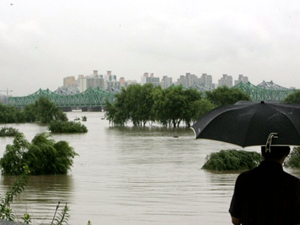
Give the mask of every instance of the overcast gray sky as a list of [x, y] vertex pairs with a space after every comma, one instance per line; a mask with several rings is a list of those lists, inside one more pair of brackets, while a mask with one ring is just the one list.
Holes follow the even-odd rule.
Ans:
[[94, 70], [98, 70], [100, 74], [105, 74], [108, 69], [118, 76], [139, 81], [144, 72], [154, 73], [157, 77], [172, 76], [174, 80], [188, 72], [198, 75], [205, 73], [212, 75], [214, 84], [225, 74], [231, 75], [235, 79], [241, 74], [246, 75], [255, 86], [264, 80], [268, 81], [272, 80], [282, 86], [300, 88], [300, 0], [167, 0], [50, 0], [0, 0], [0, 90], [13, 89], [13, 95], [18, 96], [31, 94], [40, 88], [54, 90], [63, 84], [63, 78], [68, 76], [89, 75]]

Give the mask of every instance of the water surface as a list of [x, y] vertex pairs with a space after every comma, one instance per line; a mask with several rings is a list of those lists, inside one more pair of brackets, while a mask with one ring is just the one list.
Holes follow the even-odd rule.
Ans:
[[[73, 168], [68, 175], [50, 176], [31, 176], [25, 191], [17, 198], [13, 206], [17, 215], [22, 216], [25, 212], [30, 214], [33, 218], [33, 224], [50, 224], [58, 201], [62, 204], [68, 203], [70, 210], [69, 224], [86, 224], [89, 219], [93, 224], [128, 225], [157, 225], [230, 224], [228, 209], [233, 191], [234, 183], [238, 173], [213, 173], [201, 169], [207, 155], [222, 149], [240, 149], [235, 146], [219, 142], [204, 140], [195, 140], [193, 130], [184, 128], [176, 129], [168, 129], [157, 126], [142, 128], [127, 127], [123, 128], [110, 127], [108, 121], [103, 119], [103, 113], [72, 112], [68, 114], [70, 121], [77, 117], [87, 116], [87, 122], [83, 122], [90, 131], [86, 134], [56, 134], [52, 136], [56, 141], [67, 140], [79, 155], [74, 160]], [[29, 141], [38, 133], [47, 131], [47, 127], [34, 124], [16, 124], [8, 125], [16, 128], [23, 132]], [[15, 177], [0, 175], [0, 189], [2, 194], [12, 186]], [[12, 143], [13, 138], [0, 138], [0, 156], [2, 156], [6, 145]], [[295, 175], [300, 176], [299, 170], [290, 170]], [[257, 148], [249, 148], [249, 150], [257, 150]]]

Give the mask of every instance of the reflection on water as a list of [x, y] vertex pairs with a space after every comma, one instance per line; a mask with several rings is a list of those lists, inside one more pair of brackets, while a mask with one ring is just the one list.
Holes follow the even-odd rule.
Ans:
[[[42, 220], [51, 221], [54, 211], [58, 202], [66, 203], [70, 201], [70, 196], [73, 191], [72, 182], [72, 176], [68, 175], [54, 175], [46, 176], [29, 176], [28, 183], [24, 191], [16, 198], [15, 203], [13, 207], [17, 215], [23, 215], [26, 213], [28, 213], [35, 216], [33, 217]], [[12, 176], [1, 176], [1, 194], [9, 190], [10, 190], [17, 178], [18, 177]]]
[[[86, 115], [88, 119], [84, 124], [88, 127], [88, 134], [52, 135], [56, 141], [67, 140], [79, 155], [75, 158], [72, 170], [67, 176], [36, 176], [30, 177], [29, 184], [24, 193], [17, 199], [14, 207], [20, 215], [24, 211], [33, 215], [35, 224], [51, 220], [58, 201], [69, 203], [71, 216], [69, 224], [86, 224], [89, 219], [94, 224], [131, 225], [140, 224], [145, 225], [160, 224], [164, 225], [195, 224], [230, 224], [228, 209], [232, 194], [234, 183], [238, 173], [212, 173], [201, 169], [207, 155], [222, 149], [236, 148], [235, 146], [218, 142], [195, 140], [193, 130], [184, 128], [171, 129], [155, 126], [143, 128], [121, 127], [110, 127], [107, 120], [101, 120], [103, 113], [80, 113], [68, 113], [69, 120]], [[20, 131], [24, 132], [28, 140], [32, 139], [36, 133], [46, 131], [47, 127], [41, 127], [35, 124], [18, 125]], [[5, 192], [13, 183], [13, 177], [1, 176], [1, 193]], [[0, 155], [2, 156], [6, 145], [12, 142], [11, 138], [0, 139]], [[291, 172], [299, 175], [299, 170]]]

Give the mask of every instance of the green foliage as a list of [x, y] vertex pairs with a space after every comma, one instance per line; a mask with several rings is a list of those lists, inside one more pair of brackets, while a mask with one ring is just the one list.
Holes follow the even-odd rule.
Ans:
[[15, 136], [19, 133], [18, 129], [17, 129], [10, 127], [2, 127], [0, 130], [0, 137], [5, 137], [10, 136], [8, 137]]
[[294, 147], [292, 152], [291, 152], [287, 158], [287, 160], [284, 165], [287, 167], [296, 168], [300, 168], [300, 147]]
[[0, 104], [0, 123], [18, 123], [31, 122], [35, 122], [39, 121], [39, 122], [47, 124], [54, 120], [68, 121], [66, 114], [58, 107], [46, 97], [42, 96], [33, 104], [25, 106], [24, 110], [17, 109], [16, 107]]
[[193, 103], [201, 99], [201, 93], [194, 89], [189, 89], [185, 90], [182, 86], [173, 86], [164, 90], [160, 87], [155, 87], [151, 84], [146, 84], [142, 86], [138, 84], [136, 85], [131, 85], [126, 89], [122, 89], [121, 93], [117, 94], [115, 97], [115, 102], [112, 104], [107, 101], [106, 118], [115, 125], [121, 126], [125, 126], [128, 121], [132, 121], [134, 126], [145, 126], [146, 123], [155, 121], [166, 126], [171, 126], [175, 127], [179, 126], [182, 121], [185, 122], [186, 126], [189, 126], [193, 120], [193, 115], [194, 111], [191, 109], [194, 107]]
[[174, 127], [178, 127], [182, 121], [185, 122], [186, 126], [189, 127], [192, 121], [194, 110], [193, 112], [194, 102], [201, 100], [202, 94], [195, 89], [185, 89], [181, 86], [173, 86], [163, 90], [160, 92], [156, 91], [153, 96], [154, 100], [154, 105], [153, 110], [155, 113], [155, 117], [157, 121], [164, 125], [170, 125]]
[[[28, 178], [28, 174], [31, 172], [27, 166], [26, 165], [23, 169], [24, 172], [19, 176], [11, 189], [12, 190], [7, 191], [7, 192], [4, 198], [0, 194], [0, 219], [2, 220], [15, 221], [16, 217], [11, 206], [15, 197], [23, 192], [27, 184]], [[68, 224], [68, 221], [70, 217], [69, 212], [70, 211], [68, 205], [66, 204], [59, 214], [57, 214], [57, 210], [59, 209], [60, 202], [58, 202], [51, 224], [52, 225], [59, 225]], [[27, 213], [25, 213], [23, 217], [20, 219], [22, 219], [24, 224], [31, 224], [31, 216]], [[88, 225], [92, 225], [90, 221], [88, 221]]]
[[192, 104], [191, 107], [192, 121], [195, 122], [199, 120], [202, 116], [210, 111], [216, 107], [216, 106], [209, 101], [210, 100], [204, 99], [200, 99], [202, 100], [198, 100], [191, 103]]
[[30, 172], [28, 168], [28, 167], [25, 166], [23, 169], [23, 172], [18, 178], [13, 186], [10, 191], [7, 192], [4, 198], [1, 197], [0, 210], [0, 218], [1, 220], [5, 220], [14, 221], [15, 217], [13, 211], [10, 206], [16, 196], [21, 193], [24, 189], [27, 183], [27, 176]]
[[68, 120], [66, 114], [57, 106], [46, 97], [41, 96], [34, 104], [35, 107], [32, 107], [34, 111], [36, 114], [36, 121], [39, 121], [46, 124], [51, 122], [52, 121], [57, 120], [66, 121]]
[[3, 158], [0, 159], [0, 166], [3, 174], [8, 175], [18, 175], [24, 172], [23, 166], [28, 165], [32, 175], [51, 174], [66, 174], [71, 167], [73, 163], [73, 158], [77, 155], [73, 149], [68, 143], [64, 141], [60, 141], [56, 143], [53, 139], [50, 139], [50, 134], [45, 133], [41, 133], [36, 135], [33, 139], [31, 144], [26, 140], [23, 134], [18, 134], [15, 138], [12, 145], [7, 145]]
[[18, 109], [12, 106], [10, 106], [4, 105], [0, 103], [0, 123], [19, 123], [26, 122], [24, 114]]
[[17, 134], [13, 141], [13, 145], [7, 145], [6, 148], [3, 158], [0, 159], [0, 166], [4, 174], [13, 175], [19, 175], [23, 173], [24, 171], [23, 167], [26, 165], [24, 162], [23, 156], [24, 152], [28, 149], [30, 145], [28, 141], [27, 141], [22, 133], [18, 133], [20, 134]]
[[212, 91], [207, 91], [206, 94], [206, 98], [216, 106], [220, 106], [230, 104], [234, 104], [237, 102], [242, 100], [249, 101], [251, 100], [250, 96], [241, 90], [236, 88], [229, 88], [226, 86], [222, 86]]
[[133, 85], [130, 85], [127, 89], [123, 88], [120, 93], [116, 94], [114, 103], [112, 104], [107, 101], [106, 114], [106, 118], [115, 125], [123, 126], [130, 120], [132, 121], [134, 126], [145, 126], [146, 123], [153, 120], [152, 108], [153, 104], [152, 92], [156, 89], [161, 87], [156, 87], [152, 84], [146, 84], [144, 85], [137, 84]]
[[260, 163], [261, 159], [261, 157], [259, 153], [255, 152], [249, 152], [241, 150], [221, 150], [220, 152], [216, 153], [212, 153], [208, 156], [206, 157], [206, 161], [202, 168], [204, 169], [211, 170], [221, 171], [240, 170], [251, 169], [255, 167]]
[[81, 122], [66, 121], [62, 121], [57, 120], [50, 122], [49, 126], [49, 130], [53, 133], [85, 133], [88, 131], [86, 126], [80, 123]]
[[60, 225], [65, 224], [63, 223], [68, 224], [68, 221], [70, 217], [69, 212], [69, 208], [67, 204], [65, 206], [60, 213], [56, 216], [54, 220], [55, 220], [55, 223], [51, 223], [51, 224]]
[[300, 90], [298, 90], [288, 95], [284, 100], [285, 103], [291, 103], [300, 104]]
[[23, 217], [22, 217], [24, 225], [25, 224], [30, 224], [31, 222], [31, 216], [27, 213], [26, 214], [25, 213]]

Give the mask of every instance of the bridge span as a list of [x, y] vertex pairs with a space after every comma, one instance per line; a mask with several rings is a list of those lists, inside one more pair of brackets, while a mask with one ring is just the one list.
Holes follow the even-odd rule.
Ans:
[[114, 98], [114, 94], [110, 92], [105, 91], [99, 88], [90, 88], [85, 91], [81, 93], [72, 95], [63, 95], [57, 94], [53, 92], [48, 89], [44, 90], [40, 89], [31, 95], [19, 97], [8, 97], [8, 105], [12, 105], [16, 107], [21, 108], [25, 107], [26, 105], [33, 104], [40, 96], [44, 96], [49, 98], [49, 100], [53, 102], [58, 106], [62, 108], [67, 111], [74, 109], [91, 110], [91, 111], [95, 110], [99, 110], [103, 109], [106, 105], [106, 101], [113, 102]]
[[[12, 105], [19, 108], [23, 108], [25, 105], [32, 104], [41, 96], [45, 96], [47, 97], [58, 106], [62, 108], [67, 111], [73, 109], [92, 110], [90, 111], [103, 109], [106, 105], [106, 101], [113, 102], [115, 94], [114, 93], [105, 91], [99, 88], [90, 88], [85, 91], [79, 94], [67, 95], [56, 94], [48, 89], [44, 90], [40, 89], [31, 95], [19, 97], [8, 97], [7, 105]], [[286, 96], [296, 91], [296, 89], [290, 89], [281, 87], [270, 82], [259, 86], [255, 86], [249, 82], [247, 83], [241, 83], [231, 88], [237, 88], [243, 91], [248, 94], [253, 101], [283, 101]], [[271, 83], [272, 85], [267, 86]]]

